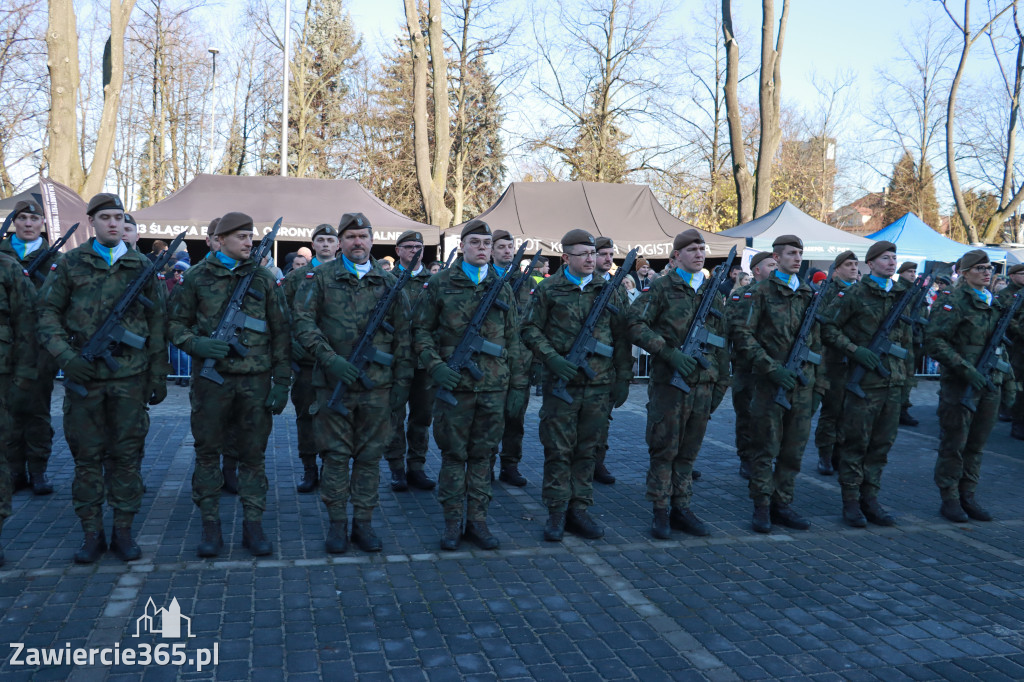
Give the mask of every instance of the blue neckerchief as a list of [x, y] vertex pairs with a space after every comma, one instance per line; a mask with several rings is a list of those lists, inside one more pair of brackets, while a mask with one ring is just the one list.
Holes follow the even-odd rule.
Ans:
[[311, 264], [314, 268], [320, 265], [321, 263], [315, 255], [311, 260]]
[[704, 272], [690, 273], [678, 267], [674, 269], [678, 276], [695, 291], [703, 284], [704, 278]]
[[[424, 269], [421, 263], [413, 273], [412, 271], [411, 275], [414, 276], [418, 274]], [[400, 263], [396, 263], [396, 270], [400, 271], [404, 271], [407, 269]]]
[[13, 248], [20, 259], [24, 259], [29, 254], [33, 252], [41, 246], [42, 242], [42, 237], [38, 237], [34, 240], [30, 242], [26, 242], [20, 239], [16, 235], [12, 235], [10, 239]]
[[223, 264], [230, 270], [234, 270], [240, 263], [240, 261], [231, 258], [224, 255], [222, 251], [217, 251], [214, 255], [215, 258]]
[[344, 267], [350, 272], [355, 275], [360, 279], [372, 269], [372, 263], [368, 260], [363, 264], [356, 264], [349, 259], [342, 253], [342, 259]]
[[92, 249], [102, 257], [107, 264], [111, 266], [122, 256], [128, 251], [127, 247], [123, 241], [118, 243], [115, 247], [104, 247], [99, 241], [94, 239]]
[[987, 305], [991, 305], [993, 298], [993, 294], [986, 289], [977, 290], [979, 289], [972, 289], [978, 298], [978, 299], [986, 303]]
[[485, 279], [488, 271], [488, 266], [486, 263], [480, 266], [474, 266], [468, 263], [463, 260], [461, 266], [463, 271], [474, 284], [479, 284]]
[[504, 277], [508, 271], [508, 269], [501, 266], [494, 262], [493, 266], [496, 272], [499, 277]]
[[893, 281], [889, 278], [884, 278], [869, 274], [869, 277], [883, 289], [887, 292], [891, 290], [893, 285]]
[[791, 290], [796, 291], [800, 285], [799, 277], [795, 274], [785, 274], [780, 270], [776, 270], [774, 273], [779, 280], [788, 286]]
[[855, 283], [853, 282], [848, 282], [845, 280], [839, 279], [839, 282], [843, 284], [845, 286], [851, 286]]
[[610, 272], [604, 272], [602, 276], [606, 281], [610, 281], [611, 277], [611, 276]]
[[572, 283], [577, 286], [582, 290], [587, 284], [591, 282], [593, 278], [593, 274], [588, 275], [585, 277], [578, 277], [572, 274], [568, 268], [564, 268], [563, 271], [566, 278]]

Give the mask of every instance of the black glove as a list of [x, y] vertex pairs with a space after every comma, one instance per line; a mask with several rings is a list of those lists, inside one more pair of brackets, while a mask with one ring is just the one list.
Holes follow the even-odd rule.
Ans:
[[81, 357], [77, 355], [68, 361], [62, 369], [66, 378], [77, 384], [83, 384], [96, 378], [96, 369], [93, 364]]
[[161, 375], [152, 377], [149, 382], [148, 390], [149, 394], [148, 405], [158, 405], [166, 399], [168, 393], [166, 380], [165, 376]]
[[557, 354], [553, 354], [544, 360], [544, 364], [555, 377], [567, 383], [573, 379], [579, 371], [577, 366], [563, 357]]
[[272, 414], [277, 415], [281, 414], [286, 406], [289, 394], [289, 386], [281, 384], [273, 383], [265, 401], [265, 406]]
[[455, 371], [446, 364], [443, 363], [431, 370], [431, 378], [436, 385], [450, 391], [455, 389], [459, 384], [461, 377], [460, 373]]
[[797, 375], [793, 372], [781, 365], [771, 371], [768, 376], [771, 381], [785, 390], [792, 390], [797, 384]]
[[327, 373], [336, 380], [341, 382], [346, 385], [352, 385], [359, 377], [360, 373], [357, 367], [345, 358], [339, 355], [336, 355], [327, 362], [326, 369]]
[[230, 345], [224, 341], [207, 337], [195, 337], [193, 341], [193, 349], [192, 354], [200, 358], [209, 359], [222, 359], [226, 357], [230, 351]]
[[629, 394], [629, 383], [625, 381], [620, 381], [613, 384], [611, 392], [611, 400], [614, 408], [619, 408], [628, 400]]

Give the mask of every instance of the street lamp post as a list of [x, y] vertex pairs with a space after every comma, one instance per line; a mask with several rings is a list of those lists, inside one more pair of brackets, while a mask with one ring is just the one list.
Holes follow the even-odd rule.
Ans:
[[283, 68], [283, 107], [281, 141], [281, 160], [280, 173], [282, 177], [287, 176], [288, 160], [288, 132], [289, 122], [288, 118], [289, 102], [289, 63], [290, 41], [290, 0], [285, 0], [285, 14]]
[[208, 50], [212, 57], [212, 83], [211, 92], [212, 96], [211, 107], [210, 141], [209, 156], [207, 171], [209, 173], [213, 173], [213, 164], [215, 132], [216, 110], [215, 94], [216, 80], [216, 60], [219, 49], [211, 46]]

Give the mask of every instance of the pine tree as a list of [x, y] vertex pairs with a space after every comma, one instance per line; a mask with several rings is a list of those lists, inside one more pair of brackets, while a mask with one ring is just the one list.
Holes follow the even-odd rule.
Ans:
[[934, 229], [940, 224], [933, 172], [927, 160], [919, 167], [909, 152], [905, 152], [895, 166], [886, 196], [883, 217], [884, 224], [890, 224], [908, 212], [916, 214], [920, 219]]

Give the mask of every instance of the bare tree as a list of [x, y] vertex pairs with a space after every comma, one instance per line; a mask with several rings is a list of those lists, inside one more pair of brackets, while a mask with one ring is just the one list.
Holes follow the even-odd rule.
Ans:
[[46, 109], [46, 78], [42, 66], [45, 44], [41, 38], [42, 28], [35, 20], [42, 4], [41, 0], [20, 0], [0, 9], [0, 83], [4, 84], [5, 103], [0, 109], [0, 196], [8, 196], [16, 192], [21, 182], [11, 176], [11, 170], [19, 169], [25, 177], [34, 177], [39, 165], [33, 161], [40, 157], [38, 147], [42, 137], [42, 123]]

